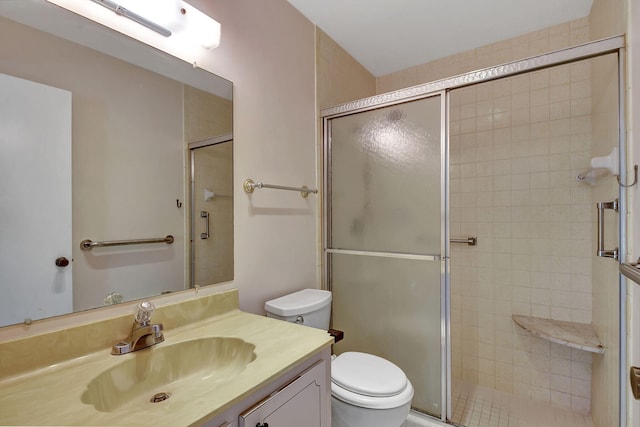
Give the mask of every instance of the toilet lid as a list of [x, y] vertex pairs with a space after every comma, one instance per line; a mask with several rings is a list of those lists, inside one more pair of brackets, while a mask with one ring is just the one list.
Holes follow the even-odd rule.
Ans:
[[371, 354], [356, 352], [346, 352], [334, 359], [331, 364], [331, 372], [332, 382], [343, 388], [358, 394], [376, 397], [385, 397], [397, 395], [407, 387], [407, 377], [399, 367], [387, 360]]

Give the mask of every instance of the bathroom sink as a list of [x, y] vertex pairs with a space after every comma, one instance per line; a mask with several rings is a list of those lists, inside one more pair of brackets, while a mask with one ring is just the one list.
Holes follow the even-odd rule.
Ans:
[[111, 412], [125, 405], [153, 405], [152, 400], [159, 401], [170, 399], [171, 395], [180, 393], [181, 388], [194, 381], [207, 381], [213, 385], [230, 381], [237, 377], [256, 356], [254, 352], [255, 346], [239, 338], [223, 337], [211, 337], [180, 342], [170, 345], [159, 345], [122, 356], [123, 361], [99, 374], [90, 381], [82, 395], [82, 402], [93, 406], [101, 412]]

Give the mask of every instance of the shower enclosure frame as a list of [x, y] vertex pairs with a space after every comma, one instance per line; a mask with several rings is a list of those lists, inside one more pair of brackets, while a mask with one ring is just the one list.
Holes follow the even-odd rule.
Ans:
[[[617, 54], [618, 68], [618, 147], [621, 176], [625, 176], [627, 161], [626, 157], [625, 98], [625, 35], [619, 35], [528, 58], [478, 70], [443, 79], [362, 99], [321, 110], [323, 134], [323, 197], [322, 202], [323, 286], [331, 291], [331, 267], [329, 259], [332, 250], [329, 246], [330, 218], [331, 171], [330, 167], [331, 151], [331, 119], [434, 96], [441, 96], [441, 129], [442, 147], [441, 154], [442, 192], [441, 197], [443, 213], [441, 243], [443, 260], [441, 279], [441, 349], [443, 365], [441, 380], [442, 403], [447, 407], [442, 411], [440, 419], [442, 423], [451, 418], [452, 407], [451, 396], [450, 284], [450, 237], [449, 222], [446, 215], [449, 211], [449, 135], [450, 117], [448, 112], [452, 90], [574, 62], [611, 54]], [[619, 421], [620, 427], [626, 424], [627, 367], [626, 360], [626, 280], [619, 273], [618, 282], [620, 287], [619, 308], [619, 338], [620, 342], [619, 361]], [[619, 237], [620, 261], [624, 262], [627, 255], [626, 235], [627, 231], [626, 221], [627, 199], [625, 188], [619, 187]]]
[[215, 145], [229, 142], [233, 142], [233, 133], [231, 132], [203, 140], [190, 143], [187, 146], [189, 153], [189, 227], [188, 234], [190, 239], [189, 250], [189, 270], [187, 283], [189, 284], [189, 288], [196, 288], [195, 277], [196, 262], [195, 251], [195, 244], [197, 236], [196, 227], [196, 223], [198, 218], [195, 207], [195, 171], [196, 167], [195, 162], [195, 150]]

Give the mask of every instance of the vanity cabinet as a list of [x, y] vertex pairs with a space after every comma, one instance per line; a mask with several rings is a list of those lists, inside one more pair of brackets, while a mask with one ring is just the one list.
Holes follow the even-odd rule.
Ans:
[[301, 426], [314, 427], [321, 427], [327, 425], [323, 411], [324, 397], [327, 385], [325, 379], [326, 365], [321, 360], [290, 383], [284, 386], [239, 416], [239, 427], [269, 426], [274, 427], [297, 427]]
[[218, 416], [203, 424], [204, 427], [298, 427], [302, 426], [315, 427], [331, 427], [330, 362], [330, 349], [327, 348], [309, 359], [297, 365], [267, 385], [258, 390]]

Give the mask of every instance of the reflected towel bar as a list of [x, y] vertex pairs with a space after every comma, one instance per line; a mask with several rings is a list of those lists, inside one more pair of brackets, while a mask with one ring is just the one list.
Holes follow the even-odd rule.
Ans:
[[126, 240], [112, 241], [105, 241], [93, 242], [92, 240], [88, 239], [83, 240], [80, 244], [81, 249], [86, 251], [90, 251], [95, 247], [106, 247], [115, 246], [134, 245], [138, 244], [159, 243], [164, 243], [171, 244], [174, 242], [174, 238], [172, 235], [168, 235], [163, 238], [137, 239]]
[[252, 193], [256, 188], [259, 189], [266, 188], [284, 190], [292, 191], [296, 191], [300, 192], [302, 197], [305, 198], [307, 197], [309, 193], [317, 194], [319, 190], [315, 189], [311, 189], [305, 186], [301, 187], [294, 187], [275, 185], [269, 184], [265, 184], [261, 182], [255, 182], [251, 179], [246, 179], [243, 184], [243, 187], [246, 193]]
[[461, 243], [471, 245], [469, 246], [477, 245], [477, 237], [469, 237], [467, 238], [452, 238], [450, 239], [450, 243]]

